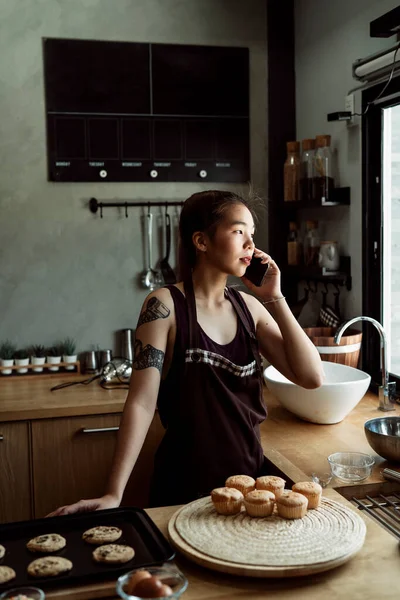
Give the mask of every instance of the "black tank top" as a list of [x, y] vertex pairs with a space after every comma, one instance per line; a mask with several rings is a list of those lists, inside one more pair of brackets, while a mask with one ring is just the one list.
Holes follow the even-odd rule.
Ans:
[[159, 506], [185, 503], [210, 493], [213, 488], [223, 486], [227, 477], [234, 474], [246, 474], [256, 477], [261, 473], [264, 459], [260, 440], [259, 425], [266, 417], [266, 410], [262, 395], [262, 380], [261, 361], [255, 334], [254, 321], [241, 295], [233, 288], [226, 288], [226, 296], [232, 303], [238, 317], [236, 335], [229, 344], [221, 345], [212, 340], [197, 323], [196, 310], [192, 285], [190, 281], [184, 285], [186, 298], [176, 286], [168, 286], [174, 302], [176, 319], [176, 337], [171, 366], [167, 376], [161, 383], [158, 399], [158, 407], [161, 420], [167, 431], [156, 453], [151, 496], [151, 506]]

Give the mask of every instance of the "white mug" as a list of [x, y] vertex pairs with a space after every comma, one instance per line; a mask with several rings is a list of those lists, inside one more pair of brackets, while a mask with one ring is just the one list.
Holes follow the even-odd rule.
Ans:
[[338, 243], [335, 241], [323, 241], [320, 246], [319, 257], [319, 266], [324, 267], [331, 270], [336, 270], [339, 268], [340, 260], [338, 247]]

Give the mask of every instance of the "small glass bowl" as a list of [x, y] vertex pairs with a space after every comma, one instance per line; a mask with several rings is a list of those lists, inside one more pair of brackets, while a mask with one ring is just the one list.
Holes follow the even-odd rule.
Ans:
[[351, 482], [360, 482], [368, 478], [371, 474], [372, 468], [375, 462], [374, 458], [368, 454], [355, 452], [338, 452], [330, 455], [328, 458], [333, 476], [339, 480], [346, 483]]
[[331, 481], [333, 476], [331, 471], [315, 471], [311, 473], [311, 478], [314, 483], [316, 483], [320, 484], [322, 488], [326, 488], [329, 484]]
[[132, 575], [136, 572], [142, 570], [146, 570], [153, 576], [159, 577], [162, 582], [170, 586], [174, 594], [158, 599], [159, 600], [172, 600], [180, 598], [187, 588], [188, 582], [186, 578], [174, 563], [165, 563], [161, 565], [149, 567], [143, 567], [129, 571], [129, 572], [119, 577], [116, 584], [116, 590], [119, 597], [125, 600], [142, 600], [142, 597], [131, 595], [126, 592], [126, 587]]
[[45, 593], [40, 589], [35, 587], [28, 586], [24, 587], [13, 588], [8, 590], [4, 592], [0, 595], [0, 600], [9, 600], [12, 598], [18, 598], [18, 596], [25, 597], [29, 598], [29, 600], [45, 600]]

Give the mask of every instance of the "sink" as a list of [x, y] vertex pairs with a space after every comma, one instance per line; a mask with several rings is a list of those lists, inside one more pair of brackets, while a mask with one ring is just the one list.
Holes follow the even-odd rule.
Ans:
[[267, 367], [264, 371], [264, 379], [268, 388], [285, 408], [302, 419], [311, 422], [321, 424], [333, 424], [342, 421], [358, 403], [367, 391], [371, 378], [367, 373], [358, 369], [344, 365], [323, 361], [323, 369], [325, 374], [324, 383], [318, 389], [306, 389], [291, 382], [272, 366]]

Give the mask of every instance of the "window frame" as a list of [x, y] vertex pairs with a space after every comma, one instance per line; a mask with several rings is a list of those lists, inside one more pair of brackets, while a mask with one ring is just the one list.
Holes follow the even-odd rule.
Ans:
[[[383, 202], [382, 177], [383, 147], [383, 109], [400, 104], [400, 76], [395, 75], [382, 96], [376, 103], [371, 104], [383, 90], [386, 84], [385, 82], [370, 87], [362, 92], [362, 156], [362, 261], [363, 267], [362, 290], [362, 314], [369, 316], [383, 324], [383, 242], [382, 238], [383, 226]], [[362, 359], [362, 368], [371, 375], [371, 387], [376, 390], [383, 380], [380, 367], [380, 337], [374, 327], [374, 333], [369, 329], [372, 325], [367, 325], [364, 329]], [[396, 381], [397, 391], [400, 392], [400, 377], [390, 374], [390, 380]]]

